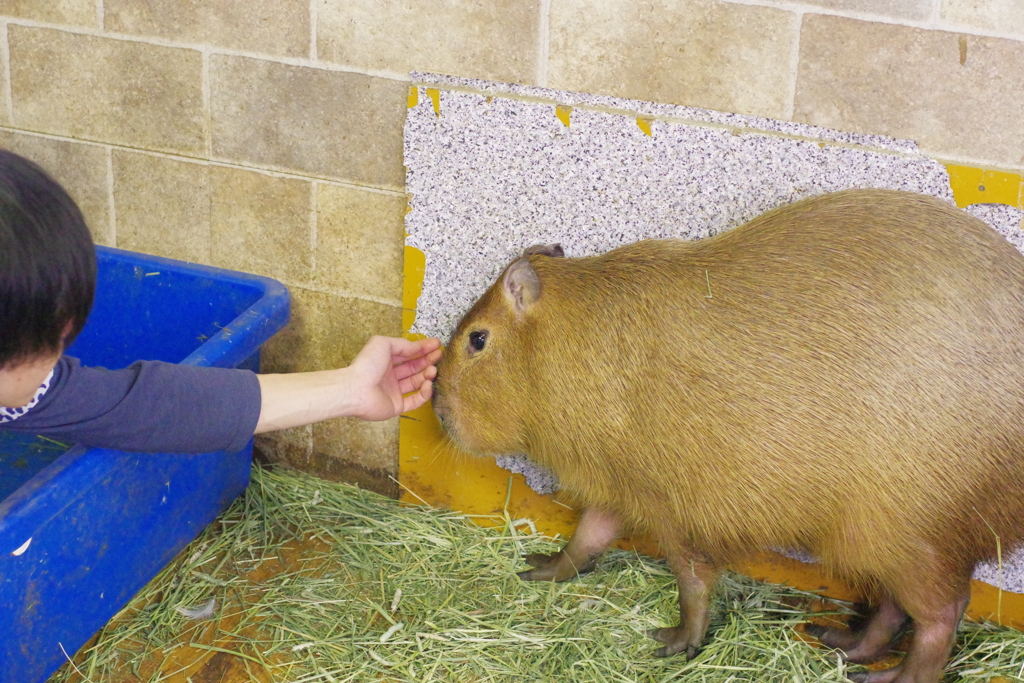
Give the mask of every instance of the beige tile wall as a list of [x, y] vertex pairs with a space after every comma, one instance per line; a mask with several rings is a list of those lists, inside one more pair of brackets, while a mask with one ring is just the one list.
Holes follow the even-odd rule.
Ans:
[[803, 23], [794, 115], [798, 120], [851, 130], [873, 129], [917, 140], [925, 148], [944, 155], [983, 159], [1001, 166], [1021, 168], [1024, 162], [1024, 41], [864, 22], [833, 16], [807, 16]]
[[566, 1], [553, 0], [550, 18], [548, 85], [556, 88], [675, 103], [694, 104], [708, 108], [781, 118], [786, 117], [792, 78], [790, 62], [800, 25], [792, 13], [769, 7], [739, 5], [706, 0], [638, 2], [634, 0]]
[[[939, 159], [1017, 172], [1024, 168], [1024, 3], [1017, 0], [506, 0], [409, 3], [401, 0], [0, 0], [0, 144], [39, 161], [63, 183], [79, 203], [99, 243], [270, 275], [288, 284], [294, 296], [293, 323], [265, 348], [265, 370], [290, 371], [335, 367], [349, 362], [368, 335], [400, 333], [404, 186], [402, 134], [410, 69], [433, 71], [765, 115], [854, 131], [912, 137]], [[259, 439], [259, 447], [271, 457], [392, 493], [397, 463], [397, 420], [377, 425], [340, 420]]]

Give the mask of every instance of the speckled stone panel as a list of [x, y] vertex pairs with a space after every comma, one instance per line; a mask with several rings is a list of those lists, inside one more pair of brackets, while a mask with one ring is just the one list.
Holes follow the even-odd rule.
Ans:
[[313, 267], [313, 241], [311, 215], [312, 183], [307, 180], [269, 175], [259, 172], [213, 165], [209, 169], [211, 193], [210, 238], [212, 264], [218, 266], [272, 277], [291, 283], [306, 281]]
[[409, 3], [403, 0], [315, 0], [319, 3], [317, 47], [319, 59], [366, 69], [404, 73], [417, 68], [466, 76], [518, 82], [535, 81], [538, 49], [539, 3], [516, 0], [451, 0], [444, 2]]
[[0, 0], [0, 15], [53, 23], [97, 27], [99, 23], [96, 0]]
[[655, 0], [649, 3], [632, 0], [564, 0], [552, 3], [550, 22], [550, 60], [547, 79], [551, 87], [767, 116], [784, 117], [791, 88], [791, 54], [797, 35], [796, 14], [774, 8], [729, 4], [705, 0]]
[[800, 47], [800, 62], [795, 101], [795, 121], [890, 135], [916, 137], [922, 148], [932, 154], [982, 160], [991, 164], [1018, 168], [1024, 165], [1024, 83], [1024, 69], [1014, 67], [1024, 63], [1024, 42], [951, 33], [821, 15], [809, 15], [804, 18]]
[[146, 36], [154, 36], [183, 43], [199, 43], [245, 51], [295, 57], [308, 56], [310, 51], [310, 11], [309, 0], [190, 0], [104, 0], [104, 24], [107, 31]]
[[53, 30], [11, 25], [9, 31], [14, 126], [72, 137], [161, 151], [195, 153], [204, 150], [204, 115], [202, 91], [202, 57], [200, 52]]
[[489, 96], [512, 96], [549, 102], [572, 108], [579, 107], [631, 113], [644, 118], [683, 121], [695, 124], [708, 124], [746, 131], [761, 131], [806, 139], [913, 154], [918, 154], [918, 145], [914, 140], [895, 138], [888, 136], [849, 132], [775, 119], [643, 100], [622, 98], [517, 84], [501, 83], [422, 72], [413, 72], [411, 76], [418, 89], [412, 100], [419, 101], [426, 89], [427, 97], [434, 88], [453, 88], [472, 91]]
[[33, 135], [0, 130], [0, 146], [37, 163], [64, 188], [80, 208], [95, 241], [101, 245], [114, 246], [115, 242], [114, 232], [110, 217], [107, 153], [106, 149], [99, 145], [59, 140]]
[[806, 140], [723, 126], [704, 126], [659, 119], [649, 121], [650, 136], [638, 124], [637, 117], [578, 106], [572, 110], [568, 127], [557, 117], [555, 102], [525, 101], [486, 94], [440, 90], [440, 118], [425, 97], [409, 112], [406, 129], [406, 160], [412, 211], [406, 217], [407, 243], [426, 252], [426, 272], [413, 331], [446, 339], [458, 318], [521, 250], [535, 243], [561, 243], [569, 256], [591, 255], [649, 237], [703, 238], [742, 224], [768, 210], [808, 196], [853, 187], [888, 187], [933, 194], [951, 200], [947, 172], [939, 163], [913, 153], [825, 143], [815, 139], [813, 127], [803, 128]]
[[393, 301], [396, 306], [400, 303], [404, 236], [404, 219], [407, 203], [405, 195], [395, 195], [321, 183], [317, 192], [317, 236], [315, 281], [318, 287]]
[[216, 158], [364, 184], [400, 189], [404, 183], [401, 131], [407, 102], [407, 84], [387, 79], [241, 57], [213, 55], [210, 66], [213, 153]]
[[206, 264], [210, 263], [210, 190], [209, 167], [205, 164], [186, 162], [149, 154], [113, 150], [114, 199], [117, 228], [117, 247], [165, 257]]
[[1024, 37], [1024, 4], [1019, 0], [943, 0], [940, 10], [940, 18], [942, 22], [964, 27], [969, 30], [1004, 33]]

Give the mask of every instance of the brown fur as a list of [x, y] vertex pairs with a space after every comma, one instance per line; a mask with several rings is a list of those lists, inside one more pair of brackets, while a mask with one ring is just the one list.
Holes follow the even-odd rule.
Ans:
[[[644, 241], [593, 258], [566, 259], [532, 255], [513, 265], [470, 310], [455, 332], [439, 368], [436, 405], [454, 439], [478, 453], [522, 452], [557, 473], [563, 488], [585, 506], [607, 511], [631, 528], [656, 537], [671, 558], [697, 557], [715, 567], [762, 547], [789, 547], [810, 551], [834, 574], [891, 595], [917, 620], [923, 603], [959, 599], [977, 560], [995, 557], [997, 535], [1005, 552], [1022, 538], [1024, 514], [1024, 258], [986, 224], [932, 197], [864, 189], [827, 195], [780, 208], [730, 232], [700, 242]], [[512, 268], [534, 273], [538, 284], [518, 309], [506, 288]], [[472, 353], [467, 335], [485, 329], [486, 348]]]

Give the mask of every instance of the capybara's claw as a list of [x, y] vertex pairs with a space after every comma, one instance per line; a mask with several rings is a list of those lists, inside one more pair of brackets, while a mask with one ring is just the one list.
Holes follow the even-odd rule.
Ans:
[[528, 581], [545, 581], [558, 580], [558, 553], [550, 554], [533, 553], [527, 555], [523, 560], [533, 568], [517, 573], [517, 575], [521, 580]]
[[805, 625], [805, 632], [819, 640], [822, 644], [831, 649], [844, 651], [855, 646], [859, 640], [858, 634], [845, 629], [835, 628], [811, 623]]
[[847, 673], [846, 676], [849, 680], [855, 683], [896, 683], [904, 679], [900, 676], [905, 672], [903, 665], [898, 665], [890, 669], [875, 670], [858, 672]]
[[821, 625], [813, 623], [806, 623], [804, 626], [804, 632], [813, 637], [819, 640], [822, 640], [822, 635], [829, 629]]
[[523, 560], [533, 568], [517, 573], [517, 575], [521, 580], [528, 581], [559, 581], [565, 577], [560, 577], [558, 569], [559, 565], [557, 560], [558, 554], [549, 555], [545, 554], [529, 554]]
[[565, 553], [561, 551], [554, 554], [542, 554], [536, 553], [527, 555], [523, 560], [534, 568], [517, 573], [522, 580], [531, 581], [555, 581], [559, 582], [571, 579], [593, 570], [596, 565], [596, 556], [583, 563], [578, 565]]
[[[661, 658], [672, 656], [682, 650], [677, 650], [667, 645], [656, 650], [653, 654], [653, 656]], [[688, 661], [693, 659], [697, 653], [697, 648], [692, 646], [686, 648], [685, 655]]]
[[533, 568], [541, 568], [546, 567], [557, 561], [559, 553], [550, 554], [536, 553], [532, 553], [525, 556], [524, 561]]
[[524, 581], [536, 581], [553, 580], [554, 578], [553, 573], [545, 569], [529, 569], [521, 572], [517, 572], [517, 576]]
[[685, 627], [680, 626], [652, 629], [647, 632], [647, 636], [666, 644], [654, 652], [654, 657], [668, 657], [684, 651], [688, 660], [692, 659], [698, 651], [700, 643], [693, 642], [693, 637]]
[[[851, 630], [824, 626], [816, 624], [807, 624], [804, 631], [817, 638], [827, 647], [837, 650], [845, 661], [860, 664], [866, 664], [882, 660], [890, 651], [891, 643], [899, 639], [910, 621], [902, 609], [888, 598], [879, 607], [867, 622]], [[885, 681], [885, 679], [875, 676], [871, 680]]]

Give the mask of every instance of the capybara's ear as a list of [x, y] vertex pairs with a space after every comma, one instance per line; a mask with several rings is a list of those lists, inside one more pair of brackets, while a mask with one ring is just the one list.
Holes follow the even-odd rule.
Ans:
[[506, 271], [503, 280], [503, 292], [506, 298], [517, 314], [522, 314], [539, 298], [541, 290], [541, 283], [528, 258], [522, 258], [510, 265]]
[[564, 257], [564, 251], [561, 245], [556, 243], [557, 244], [539, 244], [531, 246], [524, 251], [524, 256], [537, 255], [559, 258]]

